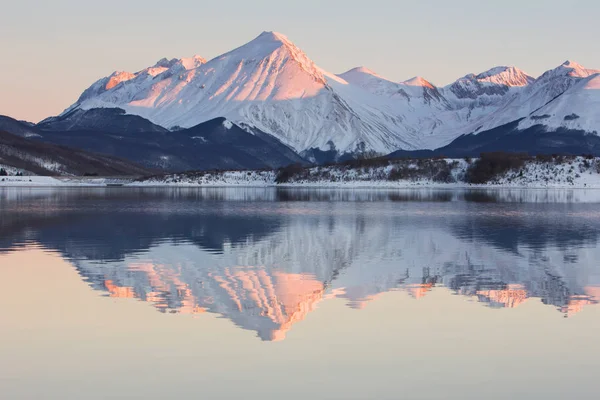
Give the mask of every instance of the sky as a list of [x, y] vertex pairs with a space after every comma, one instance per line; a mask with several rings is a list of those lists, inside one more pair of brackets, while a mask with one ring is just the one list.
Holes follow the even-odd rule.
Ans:
[[600, 68], [600, 54], [598, 50], [600, 3], [596, 0], [505, 0], [498, 2], [463, 0], [400, 1], [396, 0], [305, 0], [301, 1], [247, 0], [210, 1], [186, 0], [167, 2], [156, 0], [105, 0], [98, 2], [75, 0], [21, 0], [3, 5], [0, 23], [0, 114], [36, 122], [46, 117], [58, 114], [74, 102], [85, 89], [98, 79], [116, 70], [137, 71], [155, 63], [160, 58], [187, 57], [197, 54], [210, 59], [248, 42], [263, 31], [276, 31], [285, 34], [322, 68], [335, 73], [340, 73], [357, 66], [365, 66], [391, 80], [401, 81], [420, 75], [437, 85], [445, 85], [468, 73], [477, 73], [498, 65], [514, 65], [535, 76], [555, 67], [569, 58], [589, 68]]

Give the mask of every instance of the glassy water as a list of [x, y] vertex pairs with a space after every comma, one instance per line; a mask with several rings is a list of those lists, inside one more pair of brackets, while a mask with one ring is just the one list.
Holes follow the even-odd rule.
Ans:
[[395, 191], [279, 189], [60, 189], [6, 188], [0, 189], [0, 348], [0, 397], [10, 399], [200, 398], [375, 399], [517, 398], [532, 399], [596, 398], [600, 393], [600, 245], [600, 192], [556, 190], [446, 191], [424, 190]]

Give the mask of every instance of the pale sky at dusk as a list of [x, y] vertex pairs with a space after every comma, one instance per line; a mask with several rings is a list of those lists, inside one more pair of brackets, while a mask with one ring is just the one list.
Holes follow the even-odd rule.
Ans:
[[598, 49], [600, 3], [596, 0], [561, 1], [549, 0], [506, 0], [499, 2], [469, 1], [400, 1], [396, 0], [344, 1], [305, 0], [301, 1], [245, 0], [213, 1], [181, 0], [174, 2], [151, 0], [106, 0], [99, 2], [72, 0], [40, 1], [22, 0], [3, 5], [0, 39], [2, 54], [0, 81], [0, 114], [33, 121], [57, 114], [74, 102], [83, 90], [96, 80], [116, 70], [138, 71], [163, 57], [185, 57], [197, 54], [210, 59], [247, 42], [265, 30], [277, 31], [286, 35], [322, 68], [338, 74], [361, 64], [392, 80], [401, 81], [419, 74], [437, 85], [444, 85], [470, 72], [480, 72], [496, 65], [514, 65], [535, 76], [570, 59], [590, 68], [600, 68], [600, 53]]

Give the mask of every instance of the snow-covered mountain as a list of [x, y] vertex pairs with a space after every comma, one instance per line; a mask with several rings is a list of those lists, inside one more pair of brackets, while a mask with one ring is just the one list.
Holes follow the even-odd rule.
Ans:
[[[523, 129], [535, 125], [544, 125], [550, 128], [557, 128], [565, 125], [561, 124], [547, 125], [546, 116], [540, 118], [538, 114], [541, 109], [561, 100], [561, 98], [569, 89], [573, 88], [572, 92], [582, 92], [586, 89], [576, 83], [590, 79], [600, 74], [600, 70], [592, 70], [586, 69], [575, 63], [567, 61], [555, 69], [548, 71], [531, 83], [522, 87], [506, 101], [500, 102], [498, 109], [481, 118], [480, 131], [488, 130], [523, 118], [528, 118], [520, 125]], [[583, 113], [587, 110], [594, 110], [593, 104], [578, 103], [569, 114], [573, 113], [576, 109]], [[590, 133], [597, 129], [589, 129]]]
[[145, 82], [151, 81], [157, 76], [167, 72], [172, 73], [189, 70], [197, 68], [207, 61], [203, 58], [197, 55], [190, 58], [174, 59], [169, 60], [165, 58], [161, 59], [154, 65], [135, 73], [123, 71], [115, 71], [110, 75], [99, 80], [83, 92], [77, 102], [80, 103], [100, 95], [114, 88], [123, 82], [127, 82], [132, 85], [143, 86]]
[[502, 96], [508, 92], [513, 88], [527, 86], [536, 80], [522, 71], [514, 67], [497, 67], [489, 70], [478, 75], [473, 74], [469, 74], [464, 77], [459, 79], [448, 87], [450, 91], [454, 93], [457, 98], [466, 98], [475, 99], [483, 95], [494, 96]]
[[541, 107], [534, 110], [527, 120], [522, 121], [519, 127], [526, 128], [540, 122], [550, 128], [565, 128], [573, 130], [582, 130], [588, 132], [596, 133], [600, 131], [600, 70], [590, 70], [573, 63], [568, 63], [540, 77], [540, 83], [547, 82], [544, 86], [547, 98], [556, 95]]
[[323, 70], [285, 36], [275, 32], [264, 32], [249, 43], [208, 61], [198, 56], [187, 59], [160, 60], [157, 64], [136, 73], [116, 72], [94, 83], [65, 114], [77, 109], [121, 108], [166, 128], [188, 128], [215, 118], [223, 117], [239, 125], [257, 129], [272, 135], [299, 153], [312, 149], [335, 150], [341, 153], [367, 150], [383, 154], [398, 150], [436, 149], [446, 145], [461, 135], [485, 131], [524, 118], [522, 128], [543, 124], [552, 130], [561, 127], [595, 132], [600, 122], [593, 111], [599, 71], [587, 69], [573, 62], [567, 62], [536, 79], [515, 67], [502, 66], [477, 74], [469, 74], [444, 87], [437, 87], [420, 76], [403, 82], [393, 82], [364, 67], [355, 68], [338, 75]]

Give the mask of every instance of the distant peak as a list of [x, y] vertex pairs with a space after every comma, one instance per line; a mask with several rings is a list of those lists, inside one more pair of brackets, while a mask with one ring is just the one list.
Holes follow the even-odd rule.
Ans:
[[288, 42], [289, 40], [286, 36], [280, 33], [271, 31], [263, 31], [256, 39], [270, 40], [284, 42]]
[[579, 78], [584, 78], [597, 73], [600, 71], [598, 70], [587, 69], [580, 64], [571, 60], [567, 60], [555, 69], [548, 71], [542, 75], [543, 77], [566, 76], [574, 77]]
[[157, 61], [153, 67], [156, 68], [169, 68], [179, 61], [179, 60], [175, 58], [171, 59], [170, 60], [166, 58], [163, 58], [158, 61]]
[[365, 73], [375, 75], [377, 75], [374, 71], [368, 68], [363, 66], [359, 66], [359, 67], [354, 68], [350, 71]]
[[497, 66], [492, 68], [477, 75], [478, 78], [488, 77], [491, 76], [503, 74], [515, 74], [528, 75], [524, 71], [516, 67], [512, 66]]
[[566, 60], [562, 65], [562, 66], [570, 68], [581, 69], [585, 69], [582, 65], [574, 61], [570, 60]]
[[381, 76], [372, 70], [368, 68], [363, 66], [359, 66], [351, 69], [339, 75], [341, 77], [353, 74], [362, 74], [375, 76], [381, 78]]
[[473, 79], [482, 82], [486, 82], [491, 84], [502, 85], [513, 87], [526, 86], [533, 82], [536, 79], [529, 75], [519, 68], [512, 66], [497, 66], [476, 75], [468, 75], [464, 78]]
[[416, 76], [412, 78], [401, 83], [408, 86], [424, 87], [433, 88], [435, 87], [430, 83], [430, 82], [423, 78], [419, 76]]
[[249, 42], [223, 55], [223, 57], [234, 55], [244, 59], [259, 58], [264, 57], [281, 48], [286, 48], [295, 53], [301, 52], [285, 35], [275, 32], [265, 31]]
[[280, 67], [283, 68], [283, 64], [294, 63], [308, 74], [312, 75], [313, 79], [323, 85], [326, 85], [326, 80], [321, 69], [316, 66], [313, 61], [309, 59], [307, 55], [284, 35], [280, 33], [265, 31], [251, 41], [233, 50], [218, 57], [219, 60], [231, 59], [238, 63], [240, 62], [253, 63], [268, 59], [272, 60], [276, 59], [281, 63]]
[[513, 71], [514, 72], [519, 72], [521, 71], [514, 67], [504, 66], [499, 66], [491, 68], [477, 75], [477, 78], [482, 78], [500, 74], [507, 72]]
[[194, 55], [193, 57], [185, 58], [180, 59], [179, 61], [183, 67], [187, 70], [189, 70], [197, 68], [206, 63], [207, 61], [206, 59], [198, 55]]
[[505, 96], [512, 88], [519, 87], [524, 87], [536, 82], [534, 78], [518, 68], [509, 66], [497, 66], [478, 74], [469, 74], [449, 85], [451, 91], [460, 99], [476, 99], [482, 96]]
[[266, 31], [262, 32], [262, 33], [242, 47], [254, 46], [259, 47], [273, 48], [277, 48], [282, 46], [291, 47], [295, 47], [295, 45], [290, 41], [288, 37], [278, 32]]

